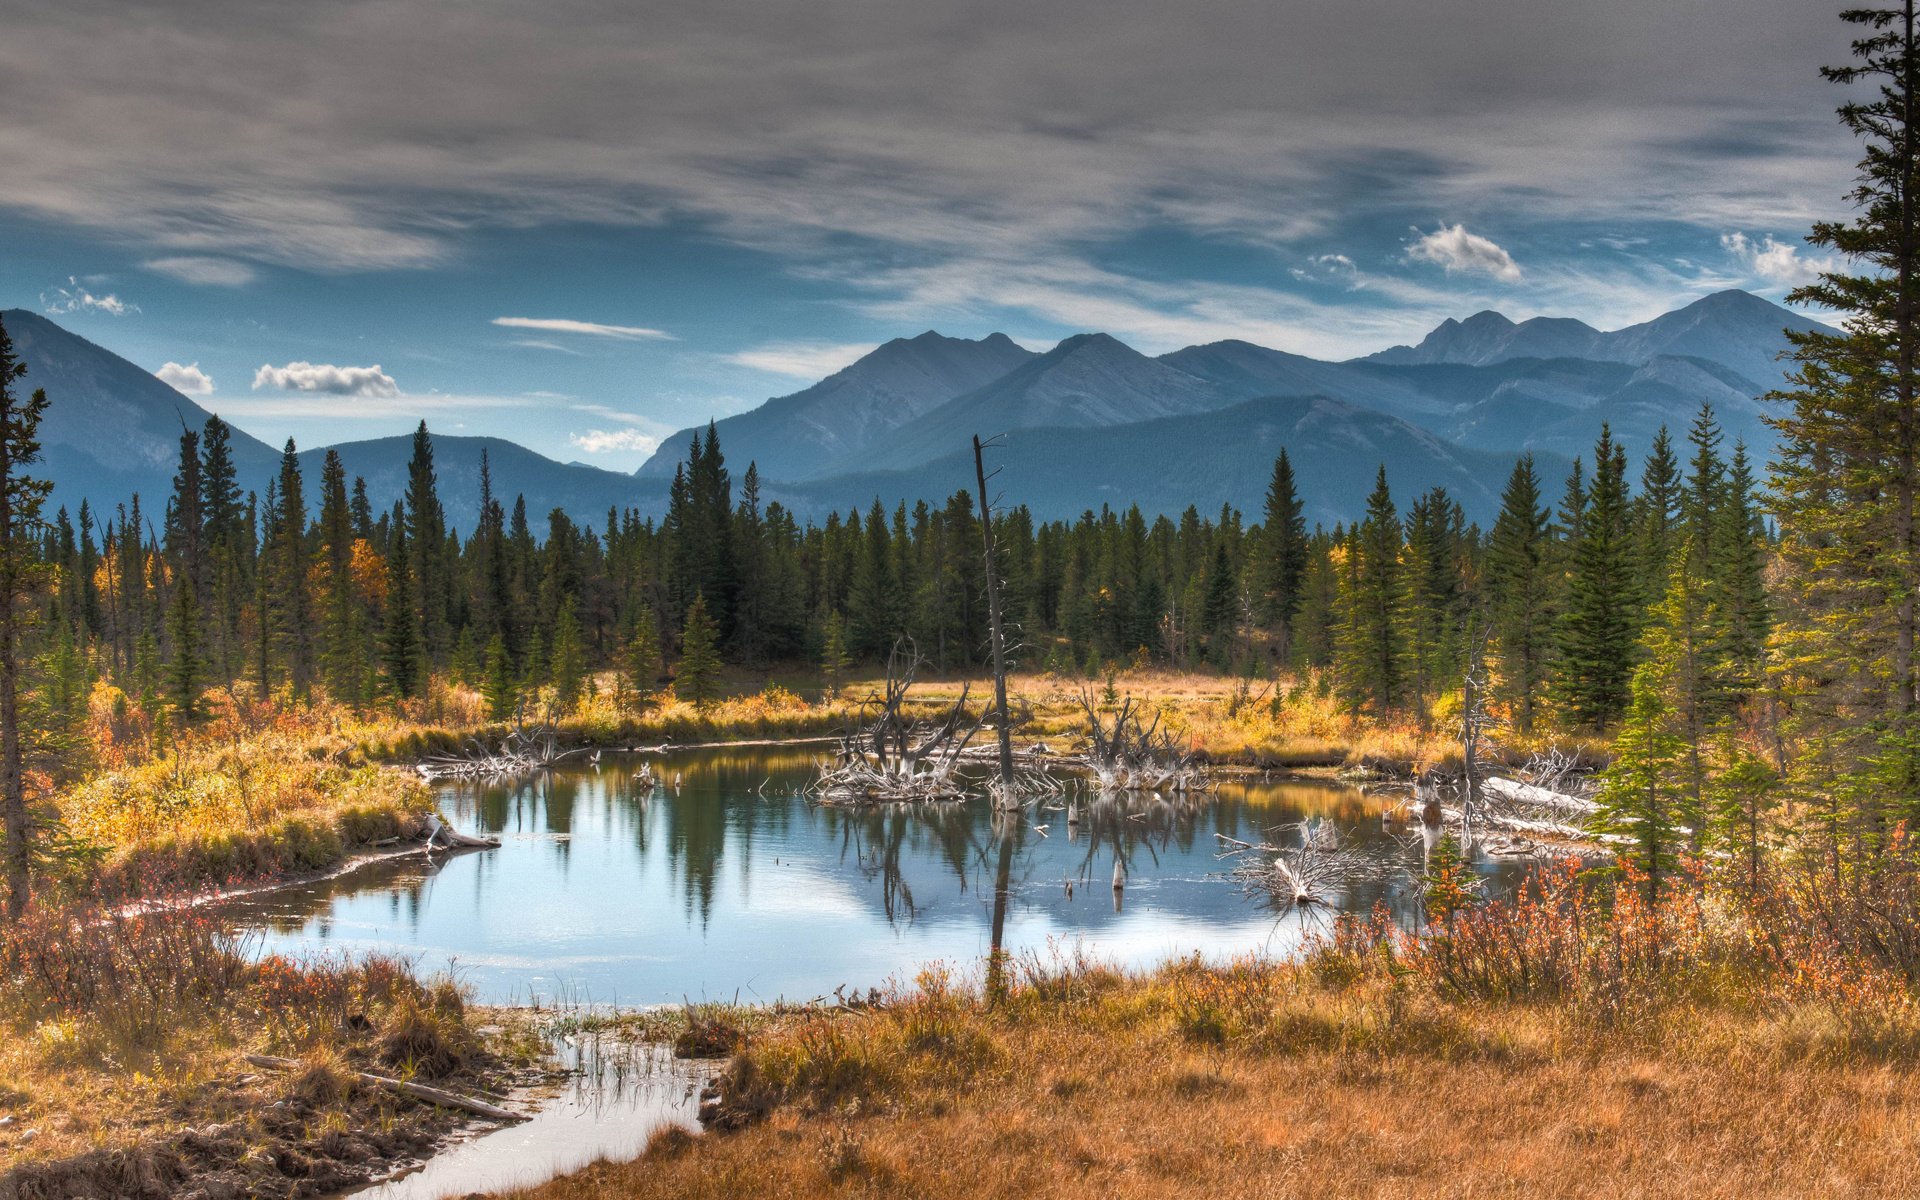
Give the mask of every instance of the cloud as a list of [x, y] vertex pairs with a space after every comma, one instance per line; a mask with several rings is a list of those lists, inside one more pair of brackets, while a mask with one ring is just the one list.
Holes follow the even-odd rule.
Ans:
[[397, 398], [400, 394], [395, 380], [386, 374], [378, 364], [364, 367], [342, 366], [296, 361], [279, 367], [263, 364], [257, 371], [252, 383], [252, 389], [272, 388], [282, 391], [375, 398]]
[[144, 268], [193, 285], [235, 287], [251, 283], [257, 276], [257, 272], [248, 264], [225, 258], [187, 255], [155, 258], [141, 264]]
[[590, 430], [584, 433], [571, 433], [568, 441], [574, 446], [589, 454], [602, 454], [628, 452], [651, 453], [660, 445], [660, 439], [636, 429], [620, 429], [616, 430]]
[[777, 342], [727, 355], [726, 361], [756, 370], [786, 376], [815, 380], [834, 374], [875, 349], [872, 343]]
[[1791, 288], [1813, 282], [1821, 272], [1832, 270], [1835, 264], [1831, 258], [1809, 259], [1800, 256], [1798, 246], [1777, 240], [1769, 234], [1756, 241], [1737, 231], [1721, 235], [1720, 244], [1753, 277], [1780, 288]]
[[1521, 270], [1508, 251], [1486, 238], [1467, 231], [1462, 224], [1442, 225], [1433, 232], [1420, 237], [1407, 249], [1407, 259], [1440, 265], [1449, 273], [1458, 272], [1483, 274], [1507, 282], [1518, 282], [1522, 276]]
[[577, 356], [582, 356], [582, 351], [550, 341], [541, 339], [513, 339], [511, 344], [520, 347], [544, 350]]
[[515, 317], [495, 317], [490, 323], [496, 326], [545, 332], [575, 334], [627, 340], [676, 340], [672, 334], [649, 328], [606, 324], [568, 319], [550, 319]]
[[76, 313], [102, 313], [116, 317], [140, 312], [139, 306], [122, 300], [114, 294], [95, 295], [75, 277], [69, 276], [66, 287], [56, 287], [41, 293], [40, 300], [43, 310], [52, 316]]
[[197, 362], [185, 366], [168, 360], [154, 375], [163, 382], [186, 395], [199, 396], [212, 394], [216, 389], [212, 377], [201, 370]]

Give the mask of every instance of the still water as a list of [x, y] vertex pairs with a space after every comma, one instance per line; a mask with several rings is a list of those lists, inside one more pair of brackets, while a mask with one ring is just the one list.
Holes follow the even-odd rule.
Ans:
[[[271, 953], [397, 951], [432, 969], [450, 967], [486, 1002], [566, 1001], [637, 1006], [693, 1000], [803, 1000], [910, 979], [922, 964], [937, 961], [972, 970], [989, 951], [1006, 830], [1005, 946], [1015, 955], [1085, 952], [1102, 960], [1141, 965], [1184, 954], [1288, 953], [1316, 923], [1312, 914], [1284, 913], [1244, 897], [1220, 857], [1216, 833], [1250, 842], [1311, 815], [1384, 857], [1418, 856], [1381, 829], [1379, 802], [1350, 787], [1307, 782], [1223, 781], [1216, 793], [1184, 804], [1147, 797], [1116, 803], [1076, 797], [1080, 821], [1069, 825], [1063, 799], [1009, 823], [981, 800], [940, 807], [849, 809], [814, 806], [798, 793], [813, 773], [807, 752], [744, 750], [679, 753], [656, 761], [655, 771], [682, 786], [648, 791], [633, 779], [639, 759], [610, 755], [601, 763], [510, 781], [448, 784], [439, 789], [440, 812], [463, 832], [498, 834], [499, 849], [375, 863], [337, 879], [243, 899], [232, 910]], [[1339, 906], [1364, 911], [1383, 901], [1405, 915], [1415, 902], [1407, 883], [1357, 883]], [[1124, 891], [1111, 887], [1116, 859], [1126, 874]]]

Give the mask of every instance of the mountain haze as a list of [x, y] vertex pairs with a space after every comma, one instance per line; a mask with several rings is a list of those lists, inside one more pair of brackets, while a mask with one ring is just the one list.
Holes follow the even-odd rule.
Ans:
[[[76, 509], [82, 497], [110, 506], [137, 494], [150, 499], [167, 493], [179, 460], [179, 439], [183, 428], [201, 431], [210, 411], [140, 367], [34, 313], [14, 308], [0, 314], [18, 357], [27, 367], [25, 391], [45, 390], [51, 402], [40, 427], [45, 476], [56, 482], [54, 505], [65, 503]], [[229, 442], [242, 479], [264, 479], [280, 456], [269, 445], [236, 428]]]
[[[716, 422], [722, 448], [729, 461], [756, 462], [766, 478], [798, 480], [822, 477], [853, 466], [857, 457], [944, 401], [1007, 374], [1035, 355], [998, 332], [978, 341], [947, 337], [929, 330], [916, 337], [891, 340], [830, 377], [798, 393], [770, 400], [759, 408]], [[685, 461], [694, 427], [668, 437], [638, 472], [643, 477], [670, 479], [676, 466]]]

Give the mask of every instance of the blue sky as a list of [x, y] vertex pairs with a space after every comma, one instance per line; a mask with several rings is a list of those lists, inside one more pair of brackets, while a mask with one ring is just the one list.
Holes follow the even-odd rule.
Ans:
[[796, 390], [891, 336], [1004, 332], [1033, 347], [1096, 328], [1152, 353], [1231, 336], [1328, 358], [1372, 351], [1485, 307], [1627, 325], [1726, 286], [1778, 297], [1820, 265], [1800, 244], [1810, 220], [1839, 213], [1854, 154], [1816, 70], [1843, 57], [1845, 32], [1825, 5], [1797, 0], [1624, 0], [1585, 7], [1502, 0], [1315, 0], [1068, 0], [904, 6], [889, 0], [676, 3], [337, 0], [287, 7], [238, 0], [75, 0], [10, 19], [0, 50], [0, 307], [31, 307], [156, 372], [258, 436], [309, 445], [402, 432], [423, 416], [435, 430], [505, 435], [554, 457], [631, 470], [665, 432]]

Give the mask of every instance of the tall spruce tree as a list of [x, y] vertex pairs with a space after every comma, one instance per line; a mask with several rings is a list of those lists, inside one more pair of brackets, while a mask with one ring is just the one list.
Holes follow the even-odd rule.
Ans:
[[25, 737], [21, 710], [26, 629], [31, 620], [31, 603], [45, 576], [36, 549], [42, 509], [52, 484], [28, 474], [42, 456], [37, 430], [49, 404], [43, 389], [22, 396], [20, 382], [28, 372], [17, 356], [4, 324], [0, 324], [0, 820], [4, 825], [4, 867], [8, 917], [18, 921], [28, 905], [31, 883], [33, 829], [25, 793], [24, 762]]
[[1576, 520], [1577, 534], [1571, 547], [1565, 606], [1559, 630], [1559, 692], [1569, 714], [1576, 722], [1596, 730], [1603, 729], [1625, 712], [1634, 665], [1634, 651], [1644, 605], [1628, 520], [1630, 509], [1625, 480], [1625, 450], [1613, 441], [1610, 429], [1604, 425], [1595, 450], [1594, 473]]
[[1382, 465], [1368, 500], [1366, 519], [1349, 535], [1336, 663], [1341, 689], [1350, 707], [1379, 715], [1401, 705], [1406, 693], [1405, 638], [1405, 583], [1401, 560], [1402, 543], [1401, 526]]
[[1838, 109], [1842, 123], [1865, 144], [1851, 197], [1857, 210], [1851, 221], [1818, 221], [1807, 240], [1837, 256], [1841, 264], [1788, 295], [1789, 302], [1840, 313], [1839, 330], [1789, 331], [1797, 373], [1778, 398], [1787, 410], [1772, 421], [1782, 444], [1772, 477], [1773, 505], [1781, 526], [1783, 672], [1795, 719], [1797, 784], [1811, 796], [1840, 798], [1849, 807], [1856, 845], [1871, 852], [1893, 820], [1920, 818], [1920, 520], [1920, 234], [1920, 129], [1920, 39], [1913, 0], [1887, 7], [1849, 9], [1840, 18], [1858, 29], [1851, 63], [1823, 70], [1826, 79], [1855, 89]]
[[1542, 500], [1533, 458], [1529, 453], [1518, 460], [1502, 494], [1502, 506], [1489, 537], [1485, 582], [1499, 664], [1499, 690], [1514, 714], [1514, 726], [1522, 733], [1531, 733], [1538, 713], [1538, 699], [1547, 681], [1554, 648], [1555, 586], [1550, 514]]

